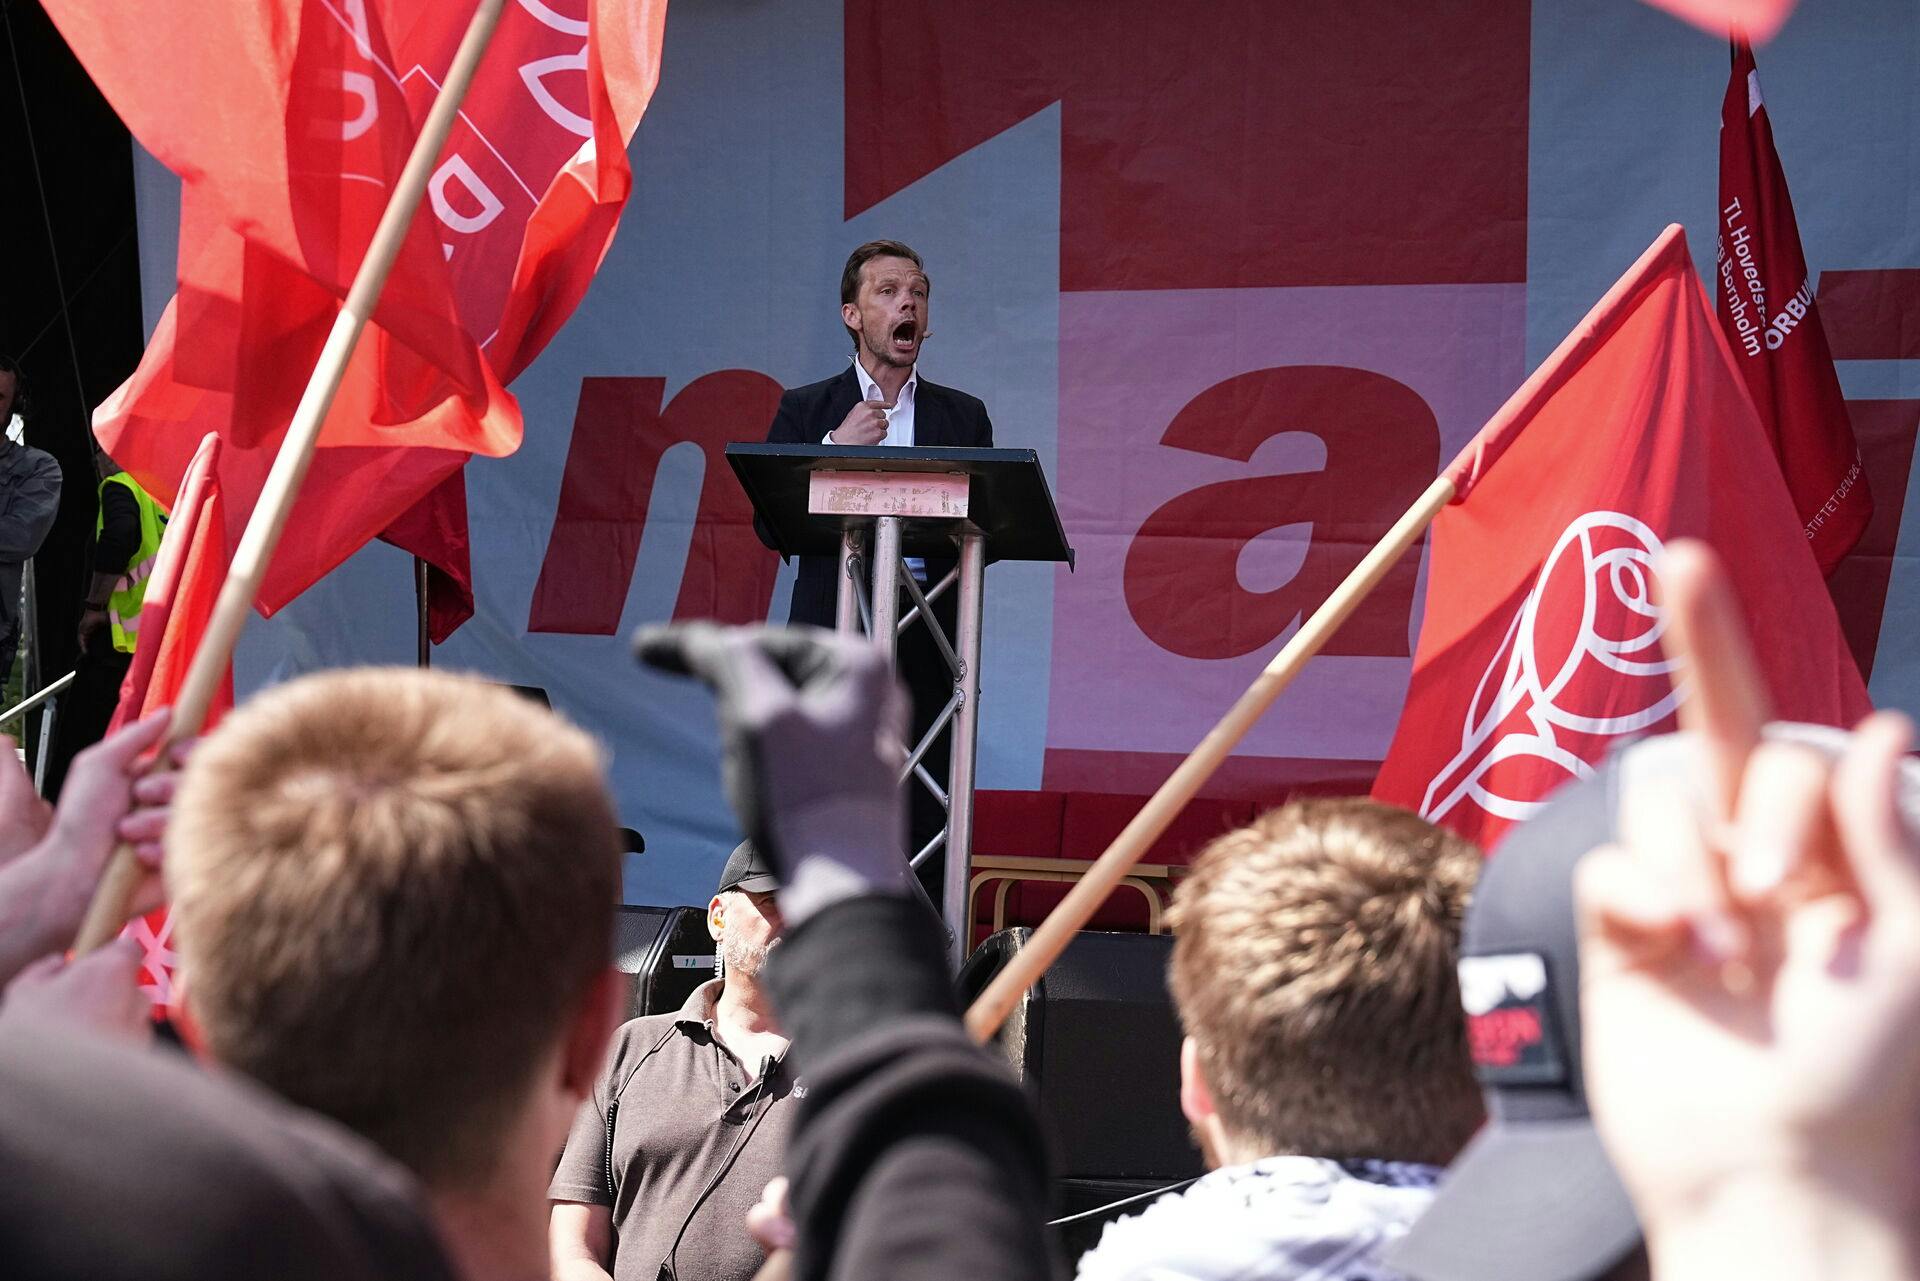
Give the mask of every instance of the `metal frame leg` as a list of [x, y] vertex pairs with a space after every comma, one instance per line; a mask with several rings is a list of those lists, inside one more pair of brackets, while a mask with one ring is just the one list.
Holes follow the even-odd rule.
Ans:
[[897, 668], [897, 626], [899, 615], [899, 579], [901, 572], [901, 521], [899, 517], [881, 516], [875, 520], [874, 553], [872, 559], [871, 640], [883, 653], [890, 671]]
[[960, 551], [955, 645], [960, 662], [958, 681], [959, 704], [953, 719], [952, 728], [946, 862], [944, 868], [943, 909], [952, 937], [950, 962], [957, 968], [964, 959], [971, 941], [966, 937], [968, 886], [971, 868], [974, 786], [978, 721], [985, 556], [984, 534], [964, 531], [959, 537]]
[[850, 525], [843, 532], [839, 561], [839, 573], [837, 578], [836, 615], [835, 630], [841, 634], [858, 634], [860, 626], [859, 600], [855, 585], [860, 579], [863, 569], [864, 536], [861, 529]]
[[40, 729], [33, 772], [33, 782], [36, 793], [44, 794], [44, 780], [49, 760], [52, 733], [56, 723], [57, 698], [50, 698], [43, 704]]
[[[880, 649], [891, 669], [897, 670], [897, 639], [908, 624], [916, 621], [932, 630], [938, 650], [954, 671], [954, 697], [920, 742], [910, 745], [902, 767], [904, 787], [924, 786], [947, 812], [946, 826], [911, 861], [916, 865], [944, 846], [945, 858], [940, 905], [951, 932], [951, 961], [957, 968], [968, 947], [966, 914], [971, 867], [974, 781], [977, 752], [979, 685], [986, 535], [978, 532], [958, 532], [958, 569], [930, 592], [921, 592], [901, 557], [903, 519], [885, 516], [874, 518], [870, 555], [864, 528], [849, 525], [842, 537], [835, 629], [844, 634], [860, 635], [863, 623], [870, 642]], [[950, 735], [949, 775], [936, 781], [920, 761], [933, 737], [944, 732]], [[950, 585], [957, 595], [955, 635], [945, 637], [928, 604]], [[912, 599], [912, 608], [903, 619], [900, 596], [904, 589]]]

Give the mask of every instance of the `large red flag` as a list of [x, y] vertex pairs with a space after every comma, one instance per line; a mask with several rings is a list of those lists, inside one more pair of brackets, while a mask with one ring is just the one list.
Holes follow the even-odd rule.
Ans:
[[1750, 45], [1737, 40], [1722, 112], [1720, 135], [1720, 217], [1716, 291], [1719, 317], [1780, 465], [1806, 537], [1823, 572], [1830, 572], [1861, 537], [1872, 515], [1872, 499], [1845, 402], [1818, 313], [1785, 176], [1778, 156]]
[[[211, 430], [226, 440], [221, 465], [231, 526], [243, 523], [473, 6], [436, 0], [214, 0], [184, 8], [156, 0], [49, 0], [47, 7], [89, 72], [139, 139], [184, 179], [178, 289], [137, 372], [95, 415], [106, 449], [163, 502], [173, 497], [198, 440]], [[517, 446], [522, 423], [505, 385], [532, 360], [578, 303], [608, 245], [632, 181], [624, 152], [657, 79], [665, 0], [526, 0], [508, 5], [322, 433], [320, 447], [258, 602], [270, 613], [382, 531], [468, 583], [462, 506], [445, 486], [470, 454], [501, 456]], [[431, 494], [433, 505], [410, 521], [401, 518]]]
[[[108, 733], [155, 710], [175, 703], [210, 617], [231, 560], [217, 465], [221, 439], [211, 434], [203, 439], [187, 469], [142, 601], [138, 643]], [[140, 984], [159, 1012], [170, 999], [173, 952], [170, 947], [170, 914], [164, 906], [130, 923], [125, 930], [140, 942], [145, 953]], [[205, 727], [210, 730], [233, 704], [230, 666], [207, 712]]]
[[1546, 797], [1625, 739], [1670, 728], [1688, 685], [1660, 650], [1663, 620], [1652, 572], [1666, 539], [1700, 537], [1718, 548], [1748, 609], [1759, 655], [1783, 718], [1847, 725], [1869, 710], [1868, 699], [1760, 425], [1687, 252], [1683, 232], [1671, 226], [1449, 469], [1457, 495], [1434, 523], [1424, 617], [1405, 711], [1375, 786], [1376, 796], [1411, 807], [1489, 847], [1510, 824], [1534, 813]]

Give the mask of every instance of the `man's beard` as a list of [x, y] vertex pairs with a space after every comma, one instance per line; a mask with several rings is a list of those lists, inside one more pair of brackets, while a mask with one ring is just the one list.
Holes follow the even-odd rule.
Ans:
[[728, 972], [741, 974], [744, 978], [757, 976], [764, 968], [771, 945], [752, 946], [729, 936], [722, 939], [721, 948], [722, 959]]

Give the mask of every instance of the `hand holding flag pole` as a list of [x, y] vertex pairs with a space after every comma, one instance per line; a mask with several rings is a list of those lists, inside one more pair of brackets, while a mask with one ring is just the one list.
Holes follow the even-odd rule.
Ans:
[[[175, 742], [198, 735], [255, 600], [312, 457], [323, 424], [363, 330], [373, 312], [479, 62], [495, 29], [506, 0], [480, 0], [439, 92], [415, 142], [295, 412], [259, 498], [242, 535], [210, 621], [190, 667], [159, 760]], [[75, 951], [89, 952], [113, 938], [126, 920], [129, 900], [143, 873], [132, 852], [123, 845], [110, 861], [75, 942]]]

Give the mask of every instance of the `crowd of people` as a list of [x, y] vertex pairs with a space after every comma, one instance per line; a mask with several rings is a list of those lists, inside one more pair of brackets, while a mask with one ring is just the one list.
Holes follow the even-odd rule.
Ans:
[[[996, 1053], [964, 1034], [943, 946], [899, 850], [906, 819], [893, 771], [908, 704], [874, 652], [823, 632], [684, 625], [642, 633], [641, 661], [706, 681], [718, 698], [727, 791], [746, 833], [707, 909], [722, 971], [676, 1011], [623, 1022], [626, 984], [611, 962], [621, 843], [595, 743], [503, 687], [438, 671], [358, 669], [308, 676], [254, 696], [197, 745], [154, 768], [166, 713], [135, 723], [78, 756], [57, 807], [41, 801], [11, 751], [0, 754], [0, 1266], [8, 1277], [748, 1278], [769, 1265], [800, 1278], [1332, 1278], [1425, 1280], [1920, 1275], [1920, 843], [1909, 820], [1920, 799], [1904, 718], [1879, 714], [1850, 733], [1768, 726], [1739, 625], [1710, 553], [1678, 546], [1663, 579], [1691, 680], [1692, 733], [1644, 740], [1563, 791], [1489, 859], [1416, 815], [1360, 799], [1299, 800], [1211, 843], [1177, 890], [1170, 983], [1186, 1039], [1174, 1090], [1212, 1173], [1115, 1222], [1077, 1264], [1049, 1236], [1047, 1144], [1030, 1100]], [[172, 902], [179, 972], [170, 1018], [186, 1050], [156, 1043], [131, 944], [66, 956], [105, 862], [125, 841], [149, 876], [132, 907]]]

